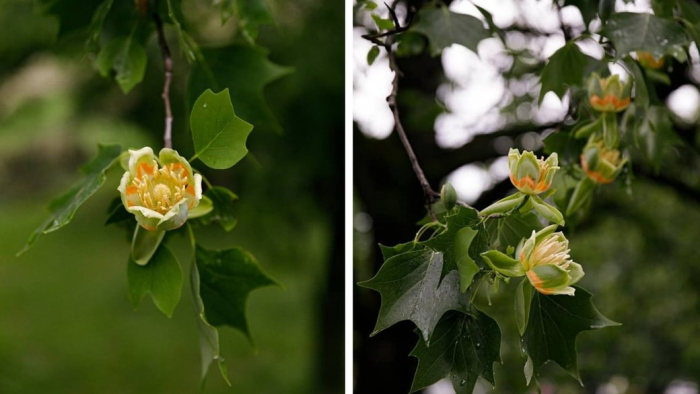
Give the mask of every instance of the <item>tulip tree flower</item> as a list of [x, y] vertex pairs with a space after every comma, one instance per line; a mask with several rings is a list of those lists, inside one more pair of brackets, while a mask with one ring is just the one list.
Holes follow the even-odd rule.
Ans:
[[588, 93], [590, 105], [596, 110], [602, 112], [620, 112], [627, 108], [631, 101], [630, 95], [632, 86], [631, 81], [627, 81], [624, 85], [620, 82], [620, 76], [616, 74], [606, 78], [602, 78], [594, 72], [589, 79], [588, 88]]
[[645, 68], [650, 69], [657, 70], [663, 67], [665, 63], [663, 56], [658, 59], [651, 54], [647, 52], [643, 52], [639, 51], [640, 52], [636, 52], [637, 57], [640, 64]]
[[545, 295], [574, 295], [575, 289], [571, 286], [579, 281], [584, 275], [582, 267], [570, 259], [568, 241], [561, 232], [555, 232], [557, 225], [551, 225], [537, 232], [534, 231], [529, 239], [521, 241], [516, 250], [514, 258], [496, 250], [491, 250], [481, 254], [487, 263], [493, 270], [506, 277], [516, 277], [527, 276], [530, 283], [536, 290]]
[[510, 148], [508, 159], [510, 175], [509, 176], [511, 181], [516, 188], [523, 193], [532, 195], [541, 193], [546, 191], [550, 188], [555, 172], [559, 169], [558, 164], [558, 157], [556, 153], [552, 153], [546, 160], [543, 158], [538, 159], [533, 152], [525, 151], [521, 154], [517, 149]]
[[128, 212], [134, 214], [140, 226], [149, 231], [176, 229], [184, 224], [188, 217], [188, 213], [197, 206], [202, 198], [201, 175], [194, 174], [189, 163], [174, 150], [166, 148], [162, 149], [157, 160], [151, 148], [145, 147], [138, 150], [129, 150], [128, 170], [123, 176], [118, 189], [121, 194], [122, 203]]
[[479, 213], [482, 217], [509, 212], [519, 207], [524, 206], [526, 202], [531, 202], [533, 208], [547, 220], [562, 225], [564, 224], [563, 217], [556, 208], [546, 203], [538, 194], [548, 191], [551, 186], [555, 173], [559, 169], [557, 153], [553, 153], [546, 159], [536, 157], [533, 152], [525, 151], [521, 154], [517, 149], [511, 149], [508, 156], [510, 179], [519, 192], [496, 202]]
[[584, 148], [582, 155], [580, 157], [582, 167], [588, 178], [589, 178], [597, 183], [604, 184], [610, 183], [619, 175], [628, 159], [623, 158], [619, 150], [615, 149], [608, 149], [602, 141], [595, 139], [590, 139], [588, 143]]
[[573, 214], [584, 206], [590, 198], [592, 191], [597, 184], [607, 184], [613, 182], [621, 172], [628, 159], [623, 157], [618, 149], [608, 149], [601, 140], [591, 136], [580, 157], [582, 168], [586, 175], [576, 186], [570, 200], [566, 211], [568, 216]]

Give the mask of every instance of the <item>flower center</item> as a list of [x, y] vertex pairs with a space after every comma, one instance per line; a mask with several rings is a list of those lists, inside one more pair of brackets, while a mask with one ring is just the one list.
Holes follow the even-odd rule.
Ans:
[[177, 163], [171, 163], [159, 169], [156, 163], [152, 172], [144, 171], [134, 178], [132, 182], [136, 188], [143, 206], [150, 209], [163, 214], [167, 213], [171, 208], [179, 203], [184, 197], [188, 179], [185, 168], [181, 165]]
[[552, 265], [556, 265], [564, 269], [568, 268], [569, 258], [570, 260], [568, 245], [564, 242], [559, 241], [558, 237], [554, 234], [544, 240], [540, 244], [536, 246], [530, 258], [530, 268], [534, 268], [536, 266], [552, 264]]

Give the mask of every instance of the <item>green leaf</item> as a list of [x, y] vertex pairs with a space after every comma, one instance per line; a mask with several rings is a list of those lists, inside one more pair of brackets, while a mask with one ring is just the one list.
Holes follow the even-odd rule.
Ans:
[[266, 0], [225, 0], [221, 2], [222, 12], [222, 23], [224, 23], [234, 14], [237, 18], [238, 24], [245, 39], [252, 44], [257, 37], [259, 26], [267, 24], [274, 24], [274, 19]]
[[88, 32], [88, 38], [86, 42], [86, 50], [90, 52], [97, 52], [99, 48], [99, 41], [104, 21], [112, 6], [114, 0], [105, 0], [100, 5], [95, 12], [91, 20]]
[[436, 327], [433, 339], [429, 342], [421, 338], [411, 354], [419, 360], [416, 372], [410, 392], [414, 392], [433, 384], [442, 379], [447, 377], [451, 380], [453, 387], [457, 394], [471, 394], [479, 375], [494, 385], [493, 363], [500, 361], [500, 350], [501, 334], [497, 323], [491, 318], [476, 310], [467, 314], [455, 311], [445, 314]]
[[382, 254], [382, 256], [385, 261], [394, 256], [400, 254], [413, 250], [418, 244], [413, 242], [407, 242], [409, 243], [404, 243], [393, 246], [387, 246], [379, 244], [380, 249]]
[[164, 244], [160, 246], [148, 265], [139, 265], [130, 259], [128, 266], [129, 297], [134, 308], [138, 309], [142, 299], [148, 293], [150, 293], [154, 303], [166, 316], [171, 317], [176, 307], [180, 300], [183, 281], [183, 276], [180, 264], [175, 256]]
[[206, 225], [217, 221], [225, 231], [230, 231], [237, 225], [237, 220], [234, 215], [233, 207], [238, 198], [238, 196], [228, 189], [224, 187], [220, 187], [216, 186], [206, 191], [205, 196], [209, 197], [213, 203], [213, 210], [205, 216], [200, 219]]
[[206, 59], [206, 63], [198, 63], [193, 66], [188, 83], [187, 92], [188, 105], [193, 106], [201, 92], [209, 89], [219, 91], [229, 87], [232, 101], [237, 112], [240, 116], [258, 127], [268, 127], [277, 131], [281, 130], [266, 102], [263, 93], [265, 86], [290, 73], [293, 69], [275, 64], [267, 60], [267, 53], [263, 48], [237, 45], [214, 49], [206, 49], [202, 51], [202, 56]]
[[459, 44], [464, 46], [475, 52], [480, 41], [491, 36], [490, 32], [485, 29], [482, 21], [470, 15], [455, 13], [448, 10], [447, 7], [428, 7], [420, 10], [418, 14], [419, 20], [415, 23], [411, 29], [426, 36], [430, 43], [432, 57], [440, 54], [444, 48], [451, 46], [453, 44]]
[[466, 227], [470, 227], [476, 225], [479, 221], [478, 213], [475, 209], [464, 207], [459, 207], [457, 212], [453, 214], [445, 216], [447, 229], [437, 236], [422, 243], [435, 251], [443, 252], [444, 258], [444, 263], [442, 266], [441, 280], [449, 273], [457, 268], [457, 260], [454, 249], [455, 245], [455, 238], [458, 231]]
[[[220, 373], [228, 385], [231, 386], [228, 376], [228, 370], [225, 364], [225, 359], [221, 356], [218, 329], [209, 324], [205, 316], [205, 309], [203, 301], [200, 295], [200, 278], [195, 259], [192, 265], [190, 279], [190, 287], [194, 303], [195, 311], [199, 318], [197, 320], [200, 343], [201, 365], [201, 377], [202, 389], [209, 368], [212, 362], [216, 361], [219, 367]], [[194, 238], [192, 238], [193, 245], [194, 247]]]
[[559, 98], [563, 98], [567, 90], [573, 86], [582, 86], [587, 67], [592, 59], [582, 53], [576, 44], [572, 42], [569, 42], [554, 53], [550, 58], [543, 70], [540, 78], [541, 88], [539, 99], [540, 104], [548, 91], [554, 92]]
[[549, 361], [554, 361], [575, 378], [580, 381], [577, 363], [576, 338], [580, 332], [595, 329], [620, 325], [608, 319], [599, 312], [591, 302], [592, 294], [581, 288], [575, 286], [575, 296], [555, 295], [546, 296], [536, 291], [533, 299], [529, 317], [529, 323], [524, 335], [524, 344], [527, 352], [533, 363], [534, 376], [538, 376], [542, 366]]
[[27, 251], [40, 235], [49, 233], [57, 230], [68, 224], [72, 219], [75, 213], [80, 206], [102, 186], [106, 179], [105, 173], [116, 163], [121, 153], [121, 145], [113, 144], [115, 145], [98, 145], [98, 154], [93, 160], [85, 164], [80, 170], [85, 176], [70, 191], [52, 201], [48, 208], [51, 214], [29, 237], [26, 244], [17, 254], [18, 256]]
[[514, 213], [504, 218], [496, 219], [489, 219], [486, 224], [491, 246], [494, 249], [504, 252], [509, 246], [516, 247], [523, 238], [529, 238], [533, 230], [537, 231], [543, 227], [536, 215], [531, 212], [526, 213]]
[[247, 154], [246, 139], [254, 127], [235, 115], [228, 88], [217, 94], [208, 89], [196, 100], [191, 114], [190, 121], [196, 157], [209, 167], [217, 169], [225, 169], [234, 165]]
[[377, 45], [375, 45], [371, 47], [372, 48], [368, 51], [367, 58], [367, 64], [372, 65], [380, 53], [379, 48]]
[[196, 245], [196, 262], [201, 282], [200, 293], [205, 309], [206, 320], [213, 326], [227, 325], [243, 332], [252, 343], [246, 318], [246, 301], [250, 292], [260, 287], [278, 285], [260, 267], [252, 254], [240, 248], [235, 248], [218, 251], [212, 251]]
[[385, 30], [390, 30], [394, 28], [394, 24], [392, 20], [388, 18], [382, 18], [378, 15], [372, 12], [371, 17], [380, 31]]
[[131, 247], [131, 259], [137, 264], [142, 266], [148, 264], [154, 254], [162, 241], [165, 234], [165, 230], [148, 231], [140, 226], [136, 226]]
[[107, 43], [98, 54], [96, 61], [96, 65], [100, 74], [104, 77], [109, 77], [113, 75], [122, 90], [125, 94], [132, 90], [135, 86], [141, 82], [145, 73], [147, 58], [145, 50], [141, 44], [134, 41], [133, 36], [115, 38]]
[[670, 55], [676, 57], [684, 55], [684, 49], [689, 43], [682, 27], [674, 22], [646, 13], [617, 13], [611, 16], [601, 34], [612, 41], [617, 51], [616, 55], [619, 59], [632, 52], [639, 51], [647, 52], [657, 58], [666, 55]]
[[371, 335], [373, 336], [385, 329], [401, 321], [408, 320], [412, 321], [421, 332], [425, 341], [430, 338], [436, 325], [443, 314], [449, 310], [463, 310], [468, 303], [468, 297], [461, 294], [459, 288], [460, 277], [456, 271], [451, 272], [440, 282], [443, 260], [443, 254], [425, 248], [396, 255], [386, 260], [375, 277], [358, 285], [378, 291], [381, 295], [382, 301], [376, 325]]
[[515, 297], [515, 318], [518, 328], [520, 336], [524, 335], [527, 326], [530, 313], [533, 292], [533, 288], [528, 279], [523, 277], [516, 290]]
[[466, 227], [461, 229], [456, 233], [454, 243], [454, 252], [456, 260], [456, 264], [460, 277], [460, 289], [463, 294], [471, 284], [474, 277], [480, 270], [474, 260], [470, 255], [470, 249], [473, 241], [479, 232], [469, 227]]

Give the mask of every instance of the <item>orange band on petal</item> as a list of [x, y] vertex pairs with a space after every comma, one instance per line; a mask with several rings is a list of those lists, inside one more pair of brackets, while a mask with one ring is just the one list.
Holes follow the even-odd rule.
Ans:
[[602, 184], [607, 184], [611, 183], [615, 179], [610, 179], [606, 178], [600, 173], [589, 169], [588, 164], [585, 159], [584, 155], [581, 155], [580, 158], [583, 169], [587, 176], [596, 182]]
[[132, 195], [137, 193], [138, 192], [138, 188], [135, 186], [128, 186], [126, 189], [126, 194], [128, 195]]
[[536, 273], [532, 270], [531, 270], [526, 273], [530, 282], [537, 291], [543, 294], [548, 295], [546, 294], [551, 294], [551, 291], [547, 290], [542, 287], [543, 283], [542, 279], [539, 278]]
[[151, 175], [153, 175], [154, 169], [155, 171], [155, 166], [150, 166], [146, 163], [140, 163], [137, 171], [138, 173], [137, 175], [139, 179], [141, 179], [144, 173]]
[[608, 94], [603, 99], [596, 95], [591, 96], [590, 101], [591, 106], [599, 110], [605, 111], [608, 110], [620, 110], [625, 108], [629, 105], [631, 101], [630, 97], [624, 98], [626, 99], [621, 99], [616, 96], [612, 94]]

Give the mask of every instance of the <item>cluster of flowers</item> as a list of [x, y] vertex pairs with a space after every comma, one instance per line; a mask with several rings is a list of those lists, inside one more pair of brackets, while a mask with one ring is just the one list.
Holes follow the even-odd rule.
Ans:
[[536, 157], [533, 152], [526, 151], [521, 154], [517, 149], [511, 149], [508, 156], [511, 183], [517, 188], [518, 192], [495, 203], [481, 211], [480, 215], [485, 218], [501, 215], [507, 215], [530, 206], [544, 218], [555, 223], [539, 231], [533, 231], [530, 237], [522, 240], [515, 250], [514, 257], [497, 250], [491, 250], [481, 254], [485, 261], [495, 272], [508, 278], [526, 276], [533, 287], [542, 294], [556, 294], [574, 295], [575, 289], [571, 286], [580, 280], [584, 275], [582, 267], [570, 259], [568, 241], [562, 232], [556, 232], [557, 227], [564, 224], [561, 213], [554, 207], [546, 203], [543, 199], [554, 191], [551, 187], [554, 176], [558, 168], [558, 157], [555, 152], [546, 159]]
[[[497, 250], [491, 250], [482, 254], [488, 265], [496, 272], [505, 277], [517, 277], [526, 276], [533, 287], [542, 294], [557, 294], [574, 295], [575, 290], [572, 286], [585, 275], [582, 267], [570, 259], [568, 241], [562, 232], [556, 232], [557, 226], [564, 225], [563, 214], [543, 200], [555, 191], [551, 187], [558, 165], [558, 156], [554, 152], [547, 158], [537, 158], [533, 152], [511, 149], [508, 156], [509, 162], [510, 180], [519, 191], [495, 203], [480, 212], [482, 218], [497, 217], [511, 214], [517, 211], [527, 211], [529, 206], [552, 224], [539, 231], [533, 231], [529, 238], [521, 240], [512, 257], [508, 254]], [[619, 74], [603, 78], [594, 73], [590, 77], [588, 85], [588, 101], [598, 115], [597, 119], [576, 131], [576, 138], [589, 138], [580, 156], [581, 169], [585, 175], [578, 183], [566, 209], [567, 216], [572, 215], [587, 203], [595, 186], [599, 184], [608, 184], [614, 181], [622, 171], [628, 159], [619, 151], [618, 113], [627, 109], [631, 102], [632, 81], [622, 84]], [[641, 65], [649, 71], [657, 70], [664, 66], [664, 58], [657, 59], [647, 53], [637, 53]]]

